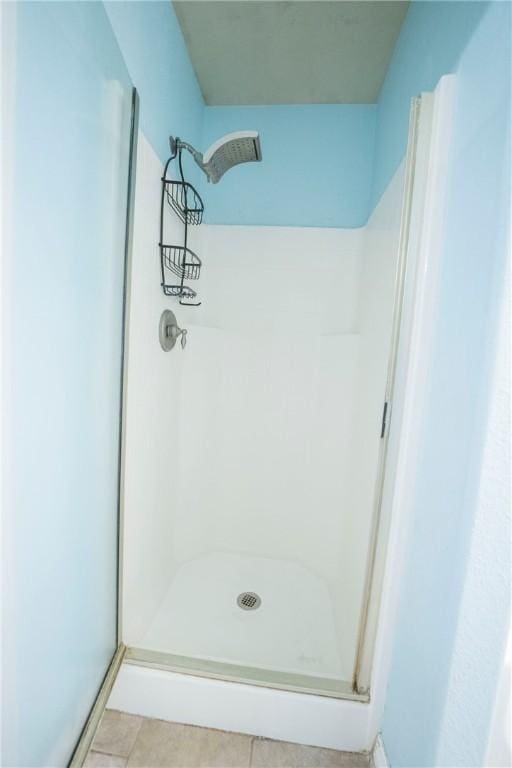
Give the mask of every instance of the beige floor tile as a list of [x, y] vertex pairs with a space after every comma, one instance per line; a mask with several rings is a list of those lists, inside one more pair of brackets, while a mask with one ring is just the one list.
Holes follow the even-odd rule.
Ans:
[[145, 720], [138, 734], [135, 745], [130, 755], [128, 763], [129, 768], [248, 768], [250, 760], [252, 737], [236, 734], [155, 720]]
[[93, 751], [115, 755], [123, 757], [127, 757], [132, 749], [144, 718], [112, 710], [106, 710], [104, 714], [93, 743], [92, 748]]
[[369, 761], [366, 755], [338, 751], [264, 739], [254, 739], [251, 765], [255, 768], [367, 768]]
[[127, 762], [127, 758], [114, 755], [106, 754], [94, 751], [90, 751], [84, 763], [83, 768], [126, 768]]

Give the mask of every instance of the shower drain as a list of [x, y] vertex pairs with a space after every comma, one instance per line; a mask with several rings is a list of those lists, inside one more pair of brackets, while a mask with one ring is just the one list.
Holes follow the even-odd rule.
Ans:
[[260, 607], [261, 603], [261, 598], [256, 593], [252, 592], [242, 592], [237, 599], [237, 603], [240, 608], [244, 610], [255, 610]]

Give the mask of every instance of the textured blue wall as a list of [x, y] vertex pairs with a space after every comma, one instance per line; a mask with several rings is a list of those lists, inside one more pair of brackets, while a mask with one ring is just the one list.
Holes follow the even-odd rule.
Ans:
[[372, 199], [372, 209], [377, 203], [405, 154], [408, 132], [408, 121], [411, 97], [419, 94], [421, 90], [430, 91], [434, 89], [441, 76], [455, 71], [460, 55], [485, 11], [486, 3], [460, 0], [420, 1], [412, 2], [403, 24], [378, 100], [375, 163]]
[[[505, 270], [507, 221], [509, 211], [510, 61], [510, 4], [498, 2], [482, 7], [464, 3], [425, 3], [412, 5], [404, 37], [400, 40], [383, 94], [403, 90], [402, 73], [408, 73], [410, 95], [429, 86], [437, 41], [450, 40], [473, 22], [474, 29], [456, 66], [457, 86], [454, 151], [449, 169], [450, 191], [446, 207], [446, 234], [441, 275], [442, 290], [436, 314], [433, 357], [420, 448], [420, 466], [411, 513], [412, 522], [383, 728], [384, 740], [392, 766], [482, 766], [497, 676], [508, 624], [510, 577], [509, 529], [503, 522], [489, 533], [494, 539], [493, 562], [471, 561], [470, 544], [476, 508], [497, 328], [497, 312], [501, 304]], [[487, 591], [496, 596], [492, 602], [466, 599], [476, 613], [468, 623], [478, 627], [476, 635], [455, 639], [466, 572], [479, 568]], [[396, 145], [388, 143], [388, 158], [380, 164], [389, 173], [395, 161]], [[459, 683], [449, 678], [456, 659]], [[445, 67], [451, 58], [446, 53], [438, 57]], [[400, 102], [389, 105], [400, 117]], [[420, 61], [426, 59], [427, 76]], [[457, 652], [462, 643], [463, 657]]]
[[200, 144], [203, 113], [203, 100], [172, 5], [169, 0], [157, 1], [126, 0], [117, 2], [109, 1], [104, 4], [132, 80], [139, 93], [140, 101], [140, 128], [164, 163], [169, 155], [168, 135], [172, 134], [187, 138], [190, 142]]
[[357, 227], [364, 224], [368, 216], [373, 165], [376, 109], [374, 105], [309, 105], [299, 106], [207, 107], [204, 115], [203, 148], [221, 135], [235, 130], [255, 129], [260, 132], [263, 162], [236, 167], [227, 173], [217, 185], [208, 185], [204, 191], [208, 222], [215, 224], [237, 224], [334, 227]]

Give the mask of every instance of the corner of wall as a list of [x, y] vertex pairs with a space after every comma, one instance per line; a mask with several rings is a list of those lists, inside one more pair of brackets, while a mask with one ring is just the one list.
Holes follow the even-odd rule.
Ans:
[[379, 733], [376, 739], [372, 750], [370, 754], [370, 764], [371, 768], [390, 768], [390, 765], [385, 748], [381, 732]]
[[175, 12], [170, 2], [139, 2], [103, 0], [106, 12], [131, 78], [140, 95], [140, 128], [163, 163], [169, 155], [168, 138], [170, 134], [183, 136], [192, 143], [200, 141], [203, 120], [204, 102], [201, 92]]

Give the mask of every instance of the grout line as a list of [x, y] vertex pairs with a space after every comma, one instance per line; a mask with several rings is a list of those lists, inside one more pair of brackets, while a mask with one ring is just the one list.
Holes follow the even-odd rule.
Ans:
[[127, 762], [131, 754], [134, 749], [141, 731], [143, 725], [145, 720], [150, 719], [143, 716], [139, 716], [140, 718], [140, 722], [139, 727], [137, 731], [136, 736], [133, 742], [132, 748], [130, 749], [127, 758]]
[[[112, 757], [117, 757], [125, 759], [127, 762], [134, 748], [144, 721], [150, 719], [143, 716], [133, 715], [130, 713], [126, 713], [119, 710], [113, 710], [107, 710], [114, 713], [124, 714], [140, 718], [140, 721], [133, 744], [127, 755], [121, 754], [117, 752], [110, 751], [100, 750], [94, 748], [94, 741], [89, 751], [90, 752], [95, 752], [104, 755]], [[98, 728], [98, 732], [101, 725], [101, 720]]]
[[145, 721], [151, 719], [144, 716], [140, 716], [140, 723], [134, 740], [131, 748], [128, 753], [126, 757], [126, 765], [128, 765], [131, 755], [135, 748], [143, 725]]
[[249, 768], [253, 765], [253, 760], [254, 742], [256, 737], [252, 735], [251, 740], [249, 758]]

